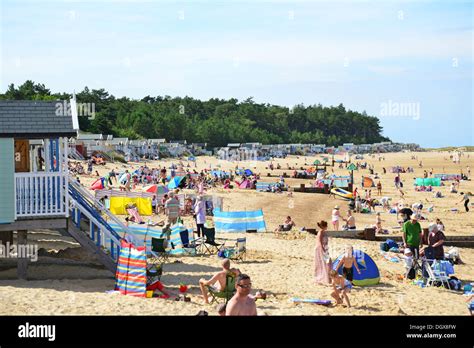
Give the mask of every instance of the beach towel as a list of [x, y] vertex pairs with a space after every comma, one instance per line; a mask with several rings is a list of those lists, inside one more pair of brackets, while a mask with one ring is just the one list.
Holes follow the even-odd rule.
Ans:
[[312, 299], [293, 298], [292, 298], [289, 300], [295, 303], [309, 303], [313, 304], [324, 305], [326, 306], [331, 304], [331, 300]]

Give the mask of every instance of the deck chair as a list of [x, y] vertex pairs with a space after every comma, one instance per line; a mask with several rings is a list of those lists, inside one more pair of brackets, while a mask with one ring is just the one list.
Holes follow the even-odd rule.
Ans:
[[147, 279], [147, 285], [155, 283], [156, 281], [160, 281], [163, 273], [163, 264], [149, 263], [147, 263], [146, 277]]
[[128, 214], [132, 217], [134, 222], [140, 224], [145, 222], [143, 220], [139, 213], [137, 208], [129, 208], [127, 209], [126, 209]]
[[243, 262], [246, 255], [246, 238], [238, 238], [234, 247], [226, 249], [226, 257], [232, 260], [237, 261], [241, 261]]
[[226, 284], [225, 288], [221, 291], [215, 291], [214, 287], [208, 286], [207, 287], [208, 291], [211, 298], [210, 303], [211, 304], [215, 302], [219, 302], [219, 300], [224, 299], [226, 304], [232, 297], [235, 293], [236, 290], [235, 287], [236, 276], [235, 273], [229, 271], [226, 275]]
[[197, 250], [198, 244], [197, 245], [195, 241], [189, 241], [189, 233], [187, 229], [185, 230], [180, 232], [180, 236], [183, 247], [184, 253], [190, 255], [195, 255], [197, 254]]
[[165, 244], [166, 239], [164, 238], [156, 238], [152, 237], [151, 244], [152, 242], [151, 255], [152, 253], [153, 264], [158, 264], [158, 263], [162, 264], [168, 261], [168, 252], [166, 251]]
[[203, 232], [204, 238], [199, 240], [198, 242], [198, 246], [202, 254], [208, 254], [210, 255], [217, 254], [220, 250], [223, 247], [224, 243], [220, 244], [215, 241], [215, 228], [208, 228], [204, 227]]
[[[449, 281], [449, 278], [446, 273], [443, 269], [440, 264], [437, 266], [440, 266], [438, 270], [434, 270], [433, 268], [436, 267], [437, 260], [430, 260], [426, 260], [424, 263], [425, 270], [427, 271], [428, 276], [426, 285], [429, 286], [433, 286], [435, 282], [440, 282], [444, 286], [446, 283], [449, 290], [451, 288]], [[432, 261], [431, 265], [430, 263]]]

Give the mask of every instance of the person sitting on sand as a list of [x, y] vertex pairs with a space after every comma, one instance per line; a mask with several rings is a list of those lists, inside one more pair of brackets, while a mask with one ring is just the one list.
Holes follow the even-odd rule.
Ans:
[[224, 259], [221, 264], [222, 270], [217, 273], [210, 279], [208, 281], [202, 278], [199, 280], [199, 284], [203, 298], [204, 298], [205, 303], [209, 303], [208, 298], [208, 291], [206, 286], [212, 286], [216, 292], [222, 291], [226, 285], [226, 277], [228, 272], [232, 272], [236, 277], [240, 274], [239, 270], [234, 268], [230, 268], [230, 259]]
[[250, 293], [251, 289], [251, 281], [249, 276], [245, 274], [241, 274], [237, 277], [236, 284], [236, 293], [229, 301], [227, 305], [226, 312], [226, 316], [256, 316], [257, 314], [255, 299]]
[[284, 223], [283, 224], [278, 226], [275, 230], [275, 232], [289, 231], [294, 227], [296, 226], [294, 221], [292, 220], [290, 216], [287, 216], [287, 217]]
[[345, 299], [348, 307], [351, 307], [349, 299], [347, 294], [349, 293], [352, 288], [352, 283], [339, 274], [334, 270], [330, 270], [330, 277], [332, 281], [333, 291], [331, 295], [336, 301], [336, 305], [343, 304], [343, 299]]
[[347, 224], [343, 226], [343, 230], [355, 230], [356, 228], [354, 215], [353, 217], [351, 210], [348, 210], [347, 217], [345, 220], [343, 217], [343, 221], [347, 222], [345, 223]]
[[336, 268], [336, 273], [341, 267], [342, 265], [343, 269], [343, 274], [345, 278], [351, 282], [353, 281], [353, 266], [357, 271], [359, 275], [361, 273], [354, 256], [353, 255], [353, 247], [351, 246], [347, 246], [346, 251], [346, 252], [339, 262]]

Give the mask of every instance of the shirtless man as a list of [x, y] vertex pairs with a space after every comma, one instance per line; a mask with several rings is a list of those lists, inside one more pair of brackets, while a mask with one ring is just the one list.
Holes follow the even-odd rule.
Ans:
[[351, 282], [353, 281], [353, 272], [352, 267], [354, 267], [357, 271], [359, 275], [361, 273], [356, 261], [353, 255], [353, 248], [352, 246], [348, 246], [346, 250], [346, 252], [339, 262], [337, 266], [336, 271], [337, 272], [342, 265], [343, 267], [343, 272], [345, 279], [346, 279]]
[[237, 275], [241, 274], [239, 270], [234, 268], [230, 269], [230, 260], [225, 258], [222, 262], [222, 271], [217, 273], [208, 281], [202, 278], [199, 281], [200, 288], [204, 299], [205, 303], [209, 303], [208, 298], [208, 291], [206, 286], [213, 286], [218, 292], [223, 290], [226, 285], [226, 276], [228, 272], [232, 272]]
[[250, 277], [245, 274], [240, 274], [236, 281], [236, 288], [237, 292], [230, 300], [227, 305], [226, 310], [226, 316], [256, 316], [257, 314], [255, 299], [254, 297], [250, 295], [251, 288], [251, 284]]

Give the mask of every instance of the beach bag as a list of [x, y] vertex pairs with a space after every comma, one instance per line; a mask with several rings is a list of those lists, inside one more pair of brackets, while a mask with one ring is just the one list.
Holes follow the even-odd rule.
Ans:
[[394, 241], [390, 239], [387, 239], [385, 242], [387, 245], [389, 249], [394, 248], [398, 248], [398, 244]]
[[411, 267], [407, 273], [407, 279], [415, 279], [416, 275], [415, 268], [413, 267]]
[[429, 246], [425, 249], [424, 253], [425, 251], [425, 257], [428, 259], [434, 259], [434, 248], [430, 246]]
[[401, 180], [399, 184], [402, 189], [403, 187], [403, 183]]
[[389, 248], [386, 242], [382, 242], [381, 244], [380, 242], [380, 250], [386, 252], [390, 249]]
[[[462, 283], [457, 277], [453, 276], [451, 276], [449, 280], [449, 282], [451, 289], [458, 291], [462, 290]], [[446, 284], [445, 287], [447, 287]]]

